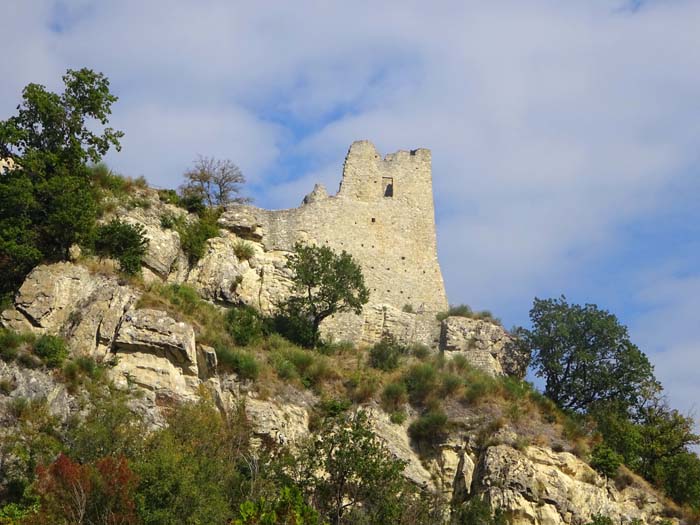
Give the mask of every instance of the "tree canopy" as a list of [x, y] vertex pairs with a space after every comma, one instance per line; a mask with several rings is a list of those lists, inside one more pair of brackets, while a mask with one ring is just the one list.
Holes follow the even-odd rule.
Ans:
[[644, 353], [630, 341], [626, 327], [620, 324], [616, 316], [591, 304], [583, 305], [569, 304], [563, 296], [557, 299], [535, 299], [530, 314], [532, 330], [519, 329], [519, 335], [522, 341], [532, 353], [536, 374], [546, 380], [545, 394], [563, 408], [578, 411], [585, 411], [597, 403], [614, 400], [622, 404], [625, 410], [632, 410], [645, 398], [647, 393], [658, 389], [652, 366]]
[[97, 211], [96, 200], [89, 176], [87, 162], [98, 162], [111, 147], [120, 148], [119, 140], [124, 134], [107, 126], [99, 133], [94, 130], [107, 124], [112, 105], [118, 98], [109, 92], [109, 81], [103, 74], [85, 68], [78, 70], [70, 70], [63, 76], [64, 90], [62, 94], [50, 92], [40, 84], [29, 84], [24, 88], [17, 115], [0, 122], [0, 158], [9, 159], [11, 167], [0, 172], [0, 272], [4, 277], [1, 292], [13, 290], [28, 271], [44, 258], [65, 259], [70, 244], [88, 241], [93, 230]]
[[210, 207], [219, 206], [224, 206], [231, 203], [241, 203], [250, 202], [249, 198], [239, 196], [241, 185], [245, 182], [245, 178], [239, 167], [229, 159], [216, 159], [212, 157], [200, 156], [194, 163], [193, 167], [184, 173], [185, 183], [180, 189], [184, 199], [199, 199]]
[[289, 268], [293, 271], [294, 293], [282, 307], [286, 314], [308, 320], [312, 334], [312, 343], [314, 347], [318, 341], [318, 331], [321, 321], [337, 312], [353, 311], [358, 315], [362, 310], [362, 306], [368, 301], [369, 296], [360, 267], [350, 254], [344, 251], [339, 254], [324, 246], [305, 245], [298, 243], [289, 259]]

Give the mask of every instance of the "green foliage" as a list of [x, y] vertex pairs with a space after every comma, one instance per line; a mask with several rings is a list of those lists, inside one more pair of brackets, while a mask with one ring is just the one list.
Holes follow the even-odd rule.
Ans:
[[455, 510], [452, 523], [456, 525], [507, 525], [508, 522], [503, 512], [499, 511], [492, 512], [489, 504], [482, 500], [474, 497]]
[[255, 251], [253, 247], [250, 243], [241, 240], [234, 243], [233, 247], [233, 251], [237, 258], [242, 261], [246, 261], [250, 259], [255, 255]]
[[449, 317], [464, 317], [477, 320], [484, 320], [496, 324], [501, 325], [501, 321], [493, 316], [491, 312], [487, 310], [477, 311], [473, 311], [470, 306], [463, 304], [458, 305], [451, 305], [448, 311], [438, 313], [436, 316], [437, 320], [441, 321]]
[[230, 488], [240, 487], [244, 480], [240, 476], [238, 463], [247, 447], [246, 427], [235, 421], [223, 420], [216, 408], [206, 401], [201, 401], [195, 404], [182, 405], [169, 416], [167, 428], [152, 434], [146, 439], [145, 448], [132, 467], [139, 477], [136, 499], [139, 518], [144, 525], [226, 523], [232, 514]]
[[207, 241], [211, 238], [219, 236], [220, 232], [217, 222], [219, 216], [219, 212], [215, 210], [204, 210], [198, 219], [180, 225], [176, 225], [177, 230], [180, 235], [181, 246], [188, 259], [190, 266], [194, 264], [204, 255], [207, 245]]
[[407, 353], [407, 349], [392, 338], [386, 337], [371, 347], [369, 351], [369, 364], [374, 368], [385, 371], [395, 370], [399, 365], [401, 356]]
[[591, 517], [591, 521], [585, 525], [615, 525], [615, 522], [609, 517], [597, 514]]
[[393, 412], [399, 410], [408, 400], [408, 396], [406, 386], [403, 382], [393, 382], [386, 385], [382, 393], [382, 402], [385, 409], [389, 412]]
[[411, 438], [418, 444], [422, 446], [429, 445], [441, 442], [446, 438], [448, 429], [448, 418], [444, 411], [436, 409], [423, 414], [409, 425], [408, 432]]
[[368, 427], [366, 415], [361, 411], [348, 420], [328, 420], [320, 433], [323, 438], [314, 438], [306, 445], [297, 459], [292, 477], [316, 509], [333, 524], [358, 523], [399, 523], [403, 508], [414, 493], [402, 474], [405, 464], [393, 458], [384, 445]]
[[[285, 379], [298, 379], [302, 385], [308, 388], [317, 388], [326, 380], [335, 376], [327, 357], [313, 351], [300, 348], [287, 342], [282, 338], [274, 335], [269, 338], [278, 349], [273, 350], [272, 361], [279, 376]], [[273, 342], [283, 340], [282, 344]]]
[[409, 303], [407, 303], [402, 307], [402, 311], [406, 313], [415, 313], [414, 307]]
[[259, 314], [254, 308], [247, 306], [241, 306], [229, 310], [226, 315], [226, 329], [237, 345], [245, 346], [260, 340], [264, 332], [264, 324]]
[[283, 487], [276, 499], [261, 498], [256, 501], [246, 501], [240, 505], [238, 516], [233, 520], [232, 525], [275, 525], [279, 524], [292, 525], [318, 525], [322, 523], [320, 516], [314, 508], [306, 504], [300, 491], [294, 487]]
[[260, 364], [252, 353], [244, 350], [237, 349], [233, 349], [223, 346], [217, 346], [215, 348], [219, 364], [222, 368], [230, 370], [238, 374], [243, 379], [254, 380], [258, 378], [261, 368]]
[[404, 375], [403, 379], [409, 395], [409, 398], [412, 403], [419, 404], [425, 403], [428, 398], [437, 393], [438, 379], [438, 374], [433, 364], [427, 363], [420, 363], [410, 367]]
[[7, 361], [12, 361], [17, 358], [20, 349], [23, 345], [32, 344], [36, 337], [30, 333], [21, 333], [6, 329], [0, 327], [0, 359]]
[[622, 462], [623, 457], [612, 449], [603, 443], [594, 447], [592, 451], [590, 465], [601, 474], [609, 478], [614, 478]]
[[52, 368], [56, 368], [61, 366], [68, 355], [68, 349], [65, 340], [59, 337], [50, 335], [42, 335], [35, 341], [33, 349], [36, 355], [40, 357], [47, 367]]
[[146, 253], [149, 241], [145, 236], [145, 228], [140, 224], [134, 225], [122, 222], [116, 218], [108, 223], [99, 226], [96, 233], [95, 250], [100, 257], [110, 257], [115, 259], [119, 262], [120, 270], [129, 275], [140, 273], [142, 260]]
[[601, 401], [614, 400], [622, 404], [627, 411], [638, 405], [641, 396], [657, 384], [653, 374], [653, 368], [647, 358], [629, 339], [626, 327], [620, 324], [614, 315], [593, 305], [570, 305], [562, 298], [545, 300], [535, 299], [530, 315], [533, 330], [520, 330], [519, 335], [526, 348], [532, 352], [537, 375], [546, 379], [545, 394], [563, 408], [572, 410], [585, 411]]
[[316, 346], [318, 342], [318, 328], [323, 319], [337, 312], [352, 311], [359, 314], [370, 295], [365, 285], [361, 270], [350, 254], [344, 251], [339, 254], [327, 247], [298, 244], [289, 258], [289, 267], [293, 274], [295, 293], [282, 307], [283, 313], [297, 319], [308, 319], [312, 329], [312, 346]]
[[46, 90], [44, 86], [31, 83], [24, 88], [17, 115], [0, 122], [0, 158], [11, 158], [16, 167], [0, 176], [0, 273], [3, 277], [0, 292], [13, 291], [29, 270], [44, 258], [61, 259], [66, 257], [70, 245], [87, 241], [92, 232], [97, 211], [96, 201], [87, 165], [89, 161], [97, 163], [112, 145], [118, 149], [122, 133], [106, 127], [101, 134], [94, 133], [96, 123], [106, 125], [111, 105], [118, 99], [109, 92], [109, 81], [101, 74], [85, 68], [77, 71], [69, 70], [63, 78], [65, 89], [60, 95]]

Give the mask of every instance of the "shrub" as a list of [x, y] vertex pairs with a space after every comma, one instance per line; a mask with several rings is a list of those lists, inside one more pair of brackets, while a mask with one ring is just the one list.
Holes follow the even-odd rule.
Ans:
[[115, 259], [119, 262], [120, 270], [125, 273], [133, 275], [140, 271], [142, 259], [146, 253], [149, 240], [144, 235], [144, 227], [139, 224], [133, 225], [121, 222], [116, 218], [108, 223], [99, 226], [96, 233], [95, 250], [100, 257], [110, 257]]
[[408, 432], [411, 438], [419, 444], [433, 444], [438, 443], [446, 438], [448, 427], [448, 417], [441, 409], [432, 410], [421, 416], [409, 425]]
[[215, 349], [218, 361], [220, 365], [238, 374], [243, 379], [256, 380], [260, 372], [260, 365], [252, 353], [236, 349], [231, 349], [224, 346], [217, 346]]
[[420, 360], [424, 360], [428, 358], [431, 352], [429, 347], [426, 345], [418, 343], [413, 343], [409, 348], [410, 354]]
[[441, 393], [444, 397], [448, 397], [456, 393], [460, 388], [463, 385], [464, 381], [460, 376], [450, 373], [446, 373], [441, 375], [441, 385], [440, 389]]
[[257, 311], [251, 307], [247, 306], [243, 306], [229, 310], [226, 315], [226, 330], [231, 336], [236, 344], [243, 346], [248, 345], [260, 339], [263, 334], [263, 323]]
[[176, 225], [178, 225], [178, 218], [173, 215], [169, 213], [166, 213], [160, 216], [160, 224], [161, 228], [166, 229], [175, 229]]
[[399, 411], [392, 412], [390, 416], [390, 421], [395, 424], [400, 425], [401, 425], [406, 421], [407, 417], [407, 416], [406, 412], [402, 410], [397, 410]]
[[362, 372], [358, 371], [351, 376], [346, 385], [347, 386], [348, 394], [352, 400], [357, 403], [364, 403], [370, 400], [375, 394], [379, 386], [380, 380], [376, 373], [371, 373], [364, 369]]
[[34, 351], [49, 368], [55, 368], [61, 366], [68, 355], [68, 349], [64, 340], [58, 337], [50, 335], [43, 335], [34, 343]]
[[233, 244], [233, 251], [237, 258], [242, 261], [246, 261], [250, 259], [255, 255], [255, 251], [252, 245], [244, 241], [240, 240]]
[[180, 235], [181, 246], [188, 259], [191, 266], [195, 263], [204, 255], [206, 249], [207, 241], [211, 238], [219, 236], [219, 228], [217, 224], [218, 214], [215, 210], [205, 210], [199, 219], [190, 222], [179, 227], [178, 232]]
[[436, 392], [437, 382], [437, 373], [434, 366], [429, 363], [421, 363], [413, 366], [408, 370], [404, 376], [404, 381], [406, 385], [410, 400], [414, 403], [424, 403], [428, 397]]
[[464, 317], [479, 320], [489, 321], [495, 324], [501, 325], [501, 321], [497, 318], [495, 318], [491, 312], [487, 310], [478, 311], [474, 311], [467, 305], [461, 304], [459, 305], [451, 305], [448, 311], [438, 313], [436, 316], [437, 320], [441, 321], [449, 317]]
[[[288, 379], [298, 378], [304, 386], [308, 388], [320, 386], [322, 382], [336, 375], [326, 357], [315, 352], [297, 347], [288, 343], [284, 339], [280, 338], [287, 346], [282, 348], [273, 354], [272, 359], [276, 370], [279, 376]], [[273, 337], [269, 338], [274, 341]], [[273, 343], [273, 345], [280, 343]]]
[[408, 303], [403, 306], [402, 311], [406, 313], [415, 313], [413, 306], [410, 304]]
[[34, 339], [34, 335], [30, 333], [26, 333], [24, 334], [9, 330], [0, 328], [0, 358], [6, 361], [12, 361], [17, 358], [20, 346], [25, 343], [32, 342]]
[[288, 340], [300, 346], [309, 348], [314, 346], [315, 342], [315, 332], [312, 321], [308, 317], [303, 315], [298, 312], [288, 310], [275, 316], [272, 320], [272, 326], [273, 330]]
[[462, 525], [506, 525], [507, 521], [503, 512], [499, 510], [492, 514], [490, 506], [487, 502], [476, 498], [471, 498], [468, 502], [463, 504], [454, 511], [455, 519], [452, 523], [458, 523]]
[[15, 384], [12, 380], [3, 378], [4, 379], [0, 379], [0, 393], [4, 395], [9, 395], [15, 388]]
[[623, 460], [622, 456], [603, 443], [595, 446], [592, 451], [590, 465], [597, 471], [606, 477], [610, 478], [614, 478]]
[[180, 205], [180, 198], [175, 190], [171, 189], [162, 189], [158, 191], [160, 201], [163, 202], [178, 206]]
[[374, 368], [386, 371], [390, 371], [398, 368], [401, 355], [406, 353], [406, 348], [391, 338], [386, 337], [372, 347], [369, 352], [369, 364]]
[[386, 385], [382, 393], [382, 403], [385, 409], [389, 412], [393, 412], [401, 408], [408, 400], [407, 388], [403, 382], [394, 382]]

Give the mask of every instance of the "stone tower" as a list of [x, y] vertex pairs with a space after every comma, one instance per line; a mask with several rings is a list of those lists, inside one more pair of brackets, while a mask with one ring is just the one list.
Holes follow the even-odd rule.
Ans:
[[[382, 333], [385, 313], [389, 309], [400, 312], [408, 305], [413, 312], [433, 326], [436, 312], [447, 310], [448, 305], [437, 255], [431, 168], [431, 152], [426, 149], [398, 152], [382, 157], [370, 141], [358, 141], [351, 145], [345, 160], [342, 180], [337, 194], [330, 197], [322, 186], [316, 186], [299, 208], [273, 211], [244, 206], [229, 210], [233, 222], [250, 224], [267, 250], [290, 250], [297, 241], [328, 246], [337, 251], [346, 250], [360, 263], [371, 296], [363, 316], [340, 315], [326, 324], [339, 337], [372, 342]], [[432, 334], [417, 339], [432, 339]], [[356, 338], [358, 330], [365, 335]]]

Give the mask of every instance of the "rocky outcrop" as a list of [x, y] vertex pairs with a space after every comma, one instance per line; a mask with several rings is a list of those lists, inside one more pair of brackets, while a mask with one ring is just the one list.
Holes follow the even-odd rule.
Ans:
[[498, 324], [486, 320], [452, 316], [443, 320], [441, 325], [440, 348], [448, 359], [458, 355], [463, 355], [470, 364], [492, 375], [510, 375], [523, 378], [529, 361], [529, 356], [518, 349], [514, 338]]
[[248, 396], [244, 400], [245, 413], [251, 423], [254, 435], [258, 438], [258, 446], [262, 441], [268, 445], [289, 446], [300, 444], [302, 440], [308, 436], [309, 414], [305, 407], [291, 403], [280, 403], [269, 400], [263, 400]]
[[[187, 282], [196, 288], [208, 300], [233, 304], [246, 304], [266, 314], [270, 314], [276, 311], [277, 305], [287, 298], [292, 285], [291, 273], [287, 267], [286, 252], [264, 251], [261, 245], [229, 234], [221, 237], [210, 239], [204, 257], [197, 262], [188, 275]], [[253, 256], [242, 260], [236, 254], [237, 243], [246, 243], [253, 251]]]
[[474, 492], [484, 496], [494, 508], [499, 508], [506, 512], [512, 525], [570, 525], [587, 523], [594, 514], [611, 517], [614, 523], [629, 523], [637, 518], [644, 523], [655, 523], [663, 508], [659, 500], [650, 489], [634, 486], [618, 491], [613, 484], [601, 477], [584, 462], [567, 452], [554, 452], [548, 448], [533, 446], [520, 451], [506, 445], [491, 446], [484, 452], [474, 483]]
[[74, 352], [104, 358], [109, 351], [122, 317], [127, 309], [137, 300], [139, 294], [134, 289], [120, 284], [116, 277], [90, 273], [85, 267], [70, 263], [37, 266], [28, 276], [16, 296], [14, 307], [2, 313], [0, 320], [3, 326], [18, 331], [32, 331], [36, 333], [59, 334], [66, 338]]
[[147, 391], [152, 395], [172, 398], [191, 399], [196, 398], [201, 376], [208, 377], [210, 366], [216, 367], [216, 358], [211, 356], [213, 349], [205, 348], [197, 352], [194, 329], [189, 324], [177, 321], [162, 311], [149, 309], [136, 309], [126, 311], [114, 342], [114, 350], [117, 363], [111, 371], [112, 376], [116, 383], [123, 386], [134, 384]]

